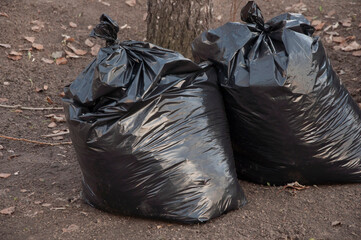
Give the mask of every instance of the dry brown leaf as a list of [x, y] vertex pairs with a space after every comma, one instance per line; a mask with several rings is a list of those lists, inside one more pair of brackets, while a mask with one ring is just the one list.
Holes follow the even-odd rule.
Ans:
[[63, 65], [67, 64], [67, 59], [63, 57], [59, 58], [56, 59], [56, 64], [59, 65]]
[[77, 55], [72, 52], [65, 50], [64, 50], [68, 58], [79, 58], [81, 57]]
[[330, 17], [336, 13], [337, 12], [333, 9], [334, 10], [329, 11], [327, 14], [328, 17]]
[[348, 52], [349, 51], [353, 51], [361, 49], [361, 45], [359, 44], [355, 41], [352, 42], [346, 46], [341, 48], [341, 50]]
[[125, 2], [128, 6], [133, 7], [136, 5], [136, 0], [126, 0]]
[[8, 14], [4, 12], [0, 12], [0, 16], [3, 16], [9, 18], [9, 15]]
[[26, 36], [23, 38], [31, 43], [34, 43], [35, 39], [35, 37], [28, 37]]
[[333, 42], [340, 43], [341, 43], [345, 41], [345, 38], [343, 37], [333, 37]]
[[344, 40], [348, 41], [352, 41], [356, 39], [356, 36], [352, 35], [352, 36], [345, 37], [347, 38]]
[[73, 28], [76, 28], [77, 26], [77, 24], [73, 22], [69, 22], [69, 26]]
[[67, 45], [75, 54], [83, 56], [84, 55], [88, 52], [80, 49], [78, 49], [73, 45], [69, 43]]
[[48, 64], [52, 64], [54, 61], [50, 59], [45, 58], [41, 58], [41, 62], [42, 61]]
[[55, 51], [57, 52], [53, 52], [51, 55], [52, 58], [57, 59], [62, 57], [63, 56], [63, 52], [61, 51]]
[[48, 85], [44, 85], [43, 88], [45, 91], [48, 90]]
[[14, 213], [15, 211], [15, 206], [11, 206], [13, 207], [6, 208], [1, 210], [0, 213], [1, 214], [6, 215], [10, 215]]
[[54, 103], [48, 95], [46, 98], [46, 99], [49, 104], [54, 104]]
[[351, 25], [351, 18], [346, 18], [348, 19], [344, 19], [340, 21], [342, 25], [342, 26], [346, 27], [350, 27]]
[[33, 43], [32, 46], [34, 48], [40, 51], [41, 50], [45, 49], [44, 48], [42, 44]]
[[91, 53], [93, 56], [97, 56], [98, 53], [101, 47], [99, 44], [94, 45], [91, 49]]
[[353, 56], [361, 57], [361, 51], [355, 51], [353, 52], [352, 53]]
[[65, 228], [64, 228], [61, 230], [65, 233], [67, 233], [79, 230], [79, 226], [75, 225], [76, 224], [71, 224], [69, 227]]
[[57, 126], [58, 125], [54, 122], [51, 122], [48, 126], [48, 128], [53, 128]]
[[313, 20], [311, 24], [312, 26], [316, 26], [322, 23], [321, 20]]
[[42, 29], [38, 26], [35, 26], [31, 27], [31, 30], [35, 32], [40, 32], [41, 30]]
[[0, 178], [7, 178], [11, 176], [11, 174], [9, 173], [0, 173]]
[[34, 20], [32, 21], [31, 22], [31, 23], [41, 27], [43, 28], [45, 26], [44, 23], [44, 22], [38, 20]]
[[21, 56], [24, 55], [20, 52], [12, 51], [8, 54], [11, 55], [17, 56]]
[[35, 87], [35, 91], [38, 93], [42, 92], [44, 90], [41, 88]]
[[61, 97], [65, 97], [65, 93], [63, 92], [62, 92], [58, 95]]
[[24, 112], [20, 109], [17, 109], [13, 112], [17, 113], [21, 113]]
[[94, 44], [90, 39], [86, 39], [84, 43], [89, 47], [93, 47], [94, 45]]
[[0, 42], [0, 47], [9, 48], [11, 48], [11, 45], [9, 44], [1, 44]]
[[320, 30], [324, 27], [325, 23], [324, 21], [323, 23], [321, 23], [315, 26], [315, 30]]
[[22, 54], [21, 52], [11, 51], [8, 55], [7, 57], [12, 60], [14, 61], [18, 61], [18, 60], [22, 59]]

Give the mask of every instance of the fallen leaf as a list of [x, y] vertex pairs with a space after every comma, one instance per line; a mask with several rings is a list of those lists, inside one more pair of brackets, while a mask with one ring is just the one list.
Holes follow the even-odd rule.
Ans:
[[42, 28], [38, 26], [33, 26], [32, 25], [31, 30], [35, 32], [40, 32]]
[[352, 53], [353, 56], [361, 57], [361, 51], [355, 51], [353, 52]]
[[325, 32], [326, 34], [334, 36], [339, 36], [339, 33], [334, 31], [329, 31], [331, 32]]
[[284, 189], [289, 188], [296, 190], [302, 190], [307, 189], [310, 187], [303, 185], [299, 184], [297, 181], [296, 182], [290, 183], [289, 183], [285, 186], [283, 187]]
[[73, 45], [69, 43], [67, 45], [75, 54], [83, 56], [84, 55], [88, 52], [80, 49], [78, 49]]
[[91, 25], [89, 25], [87, 26], [88, 30], [90, 30], [94, 27]]
[[67, 64], [67, 59], [63, 57], [59, 58], [56, 59], [56, 64], [59, 65], [63, 65]]
[[22, 59], [22, 54], [21, 52], [11, 51], [8, 55], [7, 57], [12, 60], [14, 61], [18, 61], [18, 60]]
[[65, 50], [64, 50], [68, 58], [79, 58], [81, 57], [77, 55], [72, 52]]
[[32, 46], [34, 48], [40, 51], [41, 50], [45, 49], [44, 48], [42, 44], [33, 43]]
[[44, 27], [44, 22], [38, 20], [35, 20], [31, 21], [31, 23], [37, 25], [41, 27]]
[[[0, 98], [0, 103], [3, 103], [8, 101], [8, 99], [6, 98]], [[4, 148], [2, 147], [4, 146], [0, 145], [0, 150]]]
[[99, 44], [94, 45], [91, 49], [91, 55], [96, 56], [97, 56], [98, 53], [101, 47]]
[[313, 20], [311, 24], [312, 26], [316, 26], [322, 23], [321, 20]]
[[0, 173], [0, 178], [7, 178], [11, 176], [11, 174], [9, 173]]
[[12, 207], [6, 208], [1, 210], [0, 213], [4, 215], [10, 215], [14, 213], [15, 212], [15, 208], [13, 205]]
[[0, 16], [3, 16], [9, 18], [8, 14], [4, 12], [0, 12]]
[[341, 222], [339, 221], [334, 221], [330, 224], [333, 226], [336, 226], [341, 225]]
[[62, 34], [62, 37], [64, 37], [64, 40], [62, 41], [69, 42], [73, 42], [76, 40], [74, 38], [69, 36], [65, 34]]
[[48, 126], [49, 128], [53, 128], [57, 126], [58, 125], [54, 122], [51, 122]]
[[26, 36], [23, 38], [31, 43], [34, 43], [35, 39], [35, 37], [28, 37]]
[[20, 192], [24, 193], [28, 191], [29, 190], [23, 189], [21, 189]]
[[65, 233], [67, 233], [79, 230], [79, 226], [75, 225], [76, 224], [71, 224], [69, 227], [65, 228], [64, 228], [61, 230]]
[[359, 44], [355, 41], [352, 42], [346, 46], [341, 48], [341, 50], [348, 52], [348, 51], [352, 51], [361, 49], [361, 45]]
[[63, 52], [61, 51], [55, 51], [57, 52], [53, 52], [51, 55], [52, 58], [57, 59], [62, 57], [63, 56]]
[[9, 44], [0, 44], [0, 47], [9, 48], [11, 48], [11, 45]]
[[110, 6], [110, 3], [106, 2], [103, 2], [101, 1], [102, 4], [108, 6]]
[[94, 44], [90, 39], [86, 39], [84, 43], [89, 47], [93, 47], [94, 45]]
[[333, 42], [340, 43], [341, 43], [345, 41], [345, 38], [343, 37], [333, 37]]
[[336, 22], [336, 23], [332, 25], [332, 29], [334, 30], [334, 29], [338, 28], [339, 24], [339, 22]]
[[17, 109], [13, 111], [16, 113], [20, 113], [24, 112], [20, 109]]
[[43, 88], [45, 91], [48, 90], [48, 85], [44, 85]]
[[337, 12], [333, 9], [334, 10], [329, 11], [327, 14], [328, 17], [330, 17], [336, 13]]
[[163, 227], [161, 225], [157, 225], [157, 229], [159, 229]]
[[65, 97], [65, 93], [63, 92], [62, 92], [58, 95], [61, 97]]
[[54, 104], [54, 103], [48, 95], [46, 98], [46, 99], [49, 104]]
[[315, 30], [320, 30], [324, 27], [325, 23], [324, 21], [323, 23], [321, 23], [315, 26]]
[[73, 22], [69, 22], [69, 26], [73, 28], [76, 28], [77, 26], [77, 24]]
[[45, 58], [41, 58], [41, 62], [42, 61], [48, 64], [52, 64], [54, 61], [50, 59]]
[[351, 25], [351, 18], [346, 18], [348, 19], [344, 19], [340, 21], [342, 25], [342, 26], [346, 27], [350, 27]]
[[[148, 14], [146, 13], [144, 13], [143, 16], [143, 21], [146, 21], [147, 19]], [[221, 16], [220, 14], [219, 16]]]
[[125, 3], [129, 6], [134, 7], [136, 4], [136, 0], [126, 0]]
[[17, 56], [22, 56], [23, 54], [21, 52], [12, 51], [8, 54], [12, 55]]
[[39, 93], [43, 91], [43, 89], [36, 87], [35, 86], [35, 90], [38, 94]]

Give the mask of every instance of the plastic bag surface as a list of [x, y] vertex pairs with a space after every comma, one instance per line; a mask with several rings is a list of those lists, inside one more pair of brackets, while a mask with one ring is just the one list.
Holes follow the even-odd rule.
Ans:
[[186, 223], [203, 222], [240, 207], [247, 202], [237, 179], [226, 117], [221, 94], [218, 88], [216, 74], [211, 66], [199, 66], [180, 54], [148, 43], [133, 41], [128, 41], [118, 44], [116, 38], [117, 24], [104, 14], [100, 23], [91, 34], [106, 39], [108, 47], [101, 48], [96, 58], [77, 78], [70, 86], [66, 87], [63, 102], [73, 144], [75, 148], [83, 177], [83, 196], [90, 205], [111, 212], [164, 219]]
[[296, 181], [305, 184], [361, 182], [361, 111], [341, 82], [332, 68], [319, 37], [312, 37], [314, 29], [302, 15], [286, 13], [276, 17], [265, 23], [257, 5], [252, 0], [241, 10], [241, 17], [246, 24], [230, 22], [218, 28], [204, 32], [194, 40], [192, 47], [194, 56], [198, 61], [209, 60], [216, 65], [225, 103], [227, 115], [229, 120], [238, 176], [262, 184], [270, 183], [278, 185]]

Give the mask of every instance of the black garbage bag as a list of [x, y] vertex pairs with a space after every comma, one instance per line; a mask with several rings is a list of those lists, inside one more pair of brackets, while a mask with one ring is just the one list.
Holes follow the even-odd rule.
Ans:
[[215, 73], [212, 67], [207, 65], [199, 66], [180, 54], [145, 42], [129, 41], [118, 43], [116, 39], [118, 27], [108, 16], [102, 15], [101, 22], [91, 34], [107, 40], [107, 47], [100, 49], [97, 56], [65, 91], [63, 102], [72, 141], [77, 154], [83, 177], [83, 195], [87, 203], [97, 208], [110, 212], [171, 220], [186, 223], [203, 222], [239, 207], [246, 203], [242, 189], [239, 185], [235, 168], [227, 120]]
[[296, 181], [306, 184], [361, 182], [361, 114], [360, 110], [333, 70], [320, 39], [312, 36], [314, 29], [302, 15], [285, 13], [264, 23], [260, 9], [252, 0], [241, 10], [241, 17], [246, 24], [230, 22], [216, 29], [204, 32], [194, 40], [192, 47], [195, 58], [199, 60], [209, 60], [216, 65], [228, 117], [238, 176], [258, 183], [278, 185]]

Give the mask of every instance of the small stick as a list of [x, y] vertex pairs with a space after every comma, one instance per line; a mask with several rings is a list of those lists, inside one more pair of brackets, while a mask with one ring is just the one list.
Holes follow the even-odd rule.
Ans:
[[28, 110], [42, 111], [47, 110], [63, 110], [63, 108], [61, 107], [46, 107], [42, 108], [38, 107], [24, 107], [20, 105], [4, 105], [0, 104], [0, 107], [5, 108], [15, 109]]
[[69, 130], [65, 130], [65, 131], [53, 134], [46, 135], [42, 135], [42, 137], [48, 138], [53, 137], [60, 136], [64, 135], [69, 134]]
[[33, 140], [30, 140], [22, 138], [17, 138], [6, 136], [0, 135], [0, 138], [2, 138], [10, 140], [21, 141], [31, 143], [42, 145], [54, 146], [61, 145], [69, 145], [73, 143], [71, 142], [61, 142], [55, 143], [41, 142]]

